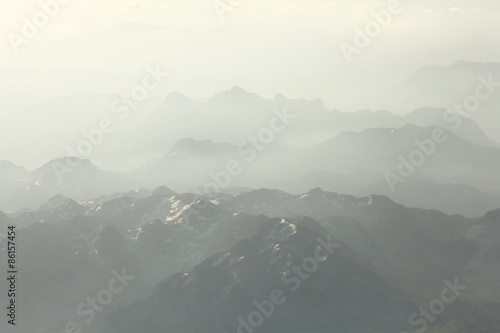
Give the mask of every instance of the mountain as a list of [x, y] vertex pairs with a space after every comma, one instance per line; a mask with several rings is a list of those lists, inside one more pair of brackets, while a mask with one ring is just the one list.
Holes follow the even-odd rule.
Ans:
[[443, 102], [451, 106], [457, 102], [457, 97], [462, 98], [474, 92], [474, 88], [478, 83], [478, 77], [483, 75], [486, 79], [490, 74], [497, 78], [500, 71], [500, 63], [485, 63], [477, 62], [459, 61], [449, 66], [441, 66], [437, 65], [429, 66], [417, 69], [409, 79], [401, 85], [426, 99], [421, 101], [427, 105], [432, 105], [444, 107]]
[[157, 186], [161, 184], [168, 184], [171, 186], [179, 183], [190, 186], [196, 186], [200, 184], [204, 184], [208, 179], [208, 172], [211, 170], [225, 169], [228, 162], [233, 159], [237, 158], [237, 147], [227, 143], [215, 143], [210, 140], [198, 140], [185, 138], [177, 141], [169, 151], [160, 158], [150, 161], [134, 172], [132, 175], [143, 181], [149, 182]]
[[56, 195], [61, 195], [78, 201], [87, 199], [114, 192], [120, 192], [138, 187], [139, 183], [117, 174], [100, 170], [88, 160], [82, 160], [76, 157], [71, 159], [63, 158], [51, 161], [26, 175], [23, 179], [8, 184], [0, 189], [0, 206], [3, 210], [12, 211], [28, 208], [37, 208], [44, 203], [50, 198]]
[[[500, 196], [496, 191], [499, 184], [500, 149], [486, 138], [477, 140], [481, 145], [466, 140], [452, 131], [443, 130], [444, 143], [432, 141], [436, 127], [423, 127], [410, 124], [397, 128], [375, 128], [357, 132], [343, 132], [333, 138], [311, 147], [298, 148], [275, 141], [265, 145], [252, 145], [248, 140], [238, 146], [223, 142], [215, 143], [209, 140], [181, 139], [162, 157], [151, 161], [132, 174], [136, 179], [156, 186], [167, 184], [179, 191], [193, 191], [197, 188], [203, 192], [207, 186], [218, 186], [220, 192], [227, 187], [266, 187], [277, 188], [296, 193], [320, 186], [325, 189], [341, 193], [362, 196], [377, 194], [385, 195], [398, 202], [410, 206], [431, 209], [437, 209], [450, 214], [460, 214], [470, 217], [483, 216], [487, 211], [497, 209]], [[411, 115], [412, 121], [425, 123], [426, 115], [439, 114], [439, 110], [426, 109]], [[394, 185], [389, 185], [387, 178], [388, 172], [398, 176], [400, 168], [407, 172]], [[415, 153], [425, 156], [420, 166], [412, 166], [409, 161]], [[227, 170], [229, 164], [238, 166], [232, 176]], [[472, 121], [468, 129], [477, 129]], [[481, 132], [472, 131], [473, 136]]]
[[[0, 176], [0, 202], [4, 201], [9, 199], [9, 191], [15, 186], [18, 181], [22, 181], [25, 176], [29, 174], [29, 171], [12, 163], [8, 161], [0, 161], [0, 168], [1, 171]], [[10, 211], [10, 207], [7, 205], [0, 205], [1, 209], [8, 212]]]
[[470, 186], [454, 184], [442, 184], [418, 171], [413, 174], [411, 178], [402, 183], [397, 184], [397, 189], [393, 192], [388, 185], [383, 173], [369, 171], [362, 169], [352, 173], [345, 174], [328, 171], [319, 171], [313, 172], [292, 183], [284, 181], [274, 187], [293, 192], [303, 192], [320, 185], [325, 190], [360, 197], [378, 194], [386, 196], [396, 202], [406, 206], [434, 210], [438, 210], [450, 215], [459, 214], [468, 217], [476, 217], [484, 215], [488, 211], [496, 209], [499, 205], [499, 196], [494, 193], [482, 192]]
[[454, 107], [457, 104], [463, 104], [465, 99], [469, 96], [474, 96], [477, 85], [483, 85], [482, 81], [493, 81], [494, 86], [489, 88], [493, 90], [488, 98], [480, 101], [478, 110], [471, 113], [471, 117], [475, 120], [484, 131], [486, 135], [496, 143], [500, 143], [500, 137], [495, 126], [500, 120], [500, 117], [496, 111], [499, 100], [498, 87], [498, 82], [500, 82], [500, 63], [489, 63], [460, 61], [448, 66], [431, 66], [420, 68], [407, 80], [402, 83], [399, 88], [399, 94], [403, 95], [406, 100], [411, 101], [417, 101], [414, 107], [420, 107], [424, 105], [449, 109]]
[[[500, 298], [492, 283], [500, 271], [498, 258], [500, 227], [498, 210], [479, 218], [472, 219], [402, 206], [383, 196], [356, 197], [323, 191], [319, 188], [297, 195], [275, 190], [263, 189], [235, 194], [219, 194], [210, 198], [188, 193], [178, 194], [164, 186], [153, 191], [133, 191], [85, 201], [80, 204], [60, 196], [52, 198], [39, 209], [11, 218], [0, 218], [18, 226], [23, 239], [23, 250], [19, 255], [25, 278], [21, 296], [30, 300], [23, 309], [28, 316], [20, 328], [29, 331], [36, 326], [48, 331], [61, 329], [67, 321], [73, 320], [86, 327], [84, 318], [75, 314], [75, 310], [84, 299], [81, 295], [95, 295], [119, 271], [134, 277], [129, 288], [114, 297], [113, 301], [88, 329], [113, 332], [117, 327], [132, 331], [139, 324], [152, 330], [170, 328], [195, 330], [205, 323], [207, 330], [235, 328], [237, 317], [251, 314], [254, 300], [263, 302], [273, 289], [286, 289], [290, 283], [282, 282], [282, 273], [314, 254], [319, 236], [329, 244], [339, 244], [328, 258], [320, 258], [317, 269], [298, 291], [286, 295], [288, 300], [262, 328], [272, 330], [278, 322], [300, 327], [307, 325], [319, 333], [337, 326], [346, 332], [359, 331], [365, 326], [381, 332], [405, 330], [409, 315], [421, 304], [426, 304], [440, 294], [445, 279], [451, 281], [456, 277], [469, 286], [460, 300], [467, 302], [484, 301], [499, 302]], [[6, 240], [0, 242], [0, 255], [6, 255]], [[317, 320], [306, 319], [301, 313], [315, 313]], [[146, 313], [154, 306], [159, 316]], [[360, 307], [364, 316], [359, 318]]]
[[[236, 144], [247, 136], [268, 126], [276, 111], [285, 112], [295, 116], [287, 126], [285, 131], [280, 132], [280, 142], [301, 146], [308, 146], [317, 144], [342, 132], [357, 132], [372, 128], [397, 128], [411, 123], [422, 127], [433, 126], [449, 128], [442, 118], [447, 107], [433, 108], [417, 106], [415, 111], [405, 116], [401, 116], [386, 110], [361, 110], [354, 112], [344, 112], [337, 110], [328, 110], [321, 100], [291, 99], [277, 93], [271, 101], [239, 87], [235, 87], [216, 95], [204, 102], [196, 102], [177, 91], [170, 93], [159, 107], [151, 113], [145, 127], [150, 132], [141, 134], [150, 138], [149, 145], [153, 144], [159, 148], [163, 145], [171, 145], [181, 137], [191, 137], [199, 140], [205, 139]], [[462, 127], [456, 132], [459, 136], [482, 145], [493, 145], [473, 120], [464, 117]]]
[[[499, 231], [498, 215], [492, 212], [479, 219], [468, 219], [458, 216], [449, 216], [438, 212], [404, 207], [382, 196], [372, 196], [360, 198], [322, 191], [318, 188], [302, 195], [291, 195], [275, 190], [263, 190], [239, 194], [234, 196], [219, 199], [221, 208], [253, 214], [263, 213], [270, 218], [280, 216], [297, 217], [305, 215], [315, 219], [345, 244], [354, 249], [378, 268], [379, 274], [399, 288], [406, 296], [416, 301], [431, 299], [442, 289], [442, 281], [450, 277], [458, 276], [465, 280], [467, 275], [476, 274], [474, 278], [467, 279], [474, 282], [482, 272], [489, 272], [487, 276], [493, 276], [498, 268], [498, 262], [493, 258], [488, 262], [492, 267], [486, 270], [486, 266], [473, 266], [474, 262], [481, 258], [481, 244], [489, 244], [488, 251], [494, 251], [499, 242], [496, 236]], [[484, 298], [484, 292], [480, 283], [471, 284], [467, 292], [470, 299]], [[484, 234], [492, 235], [487, 242], [483, 239], [469, 236], [471, 228], [485, 228], [489, 225], [490, 231]], [[499, 301], [500, 295], [496, 292], [490, 293], [492, 300]]]
[[5, 161], [0, 161], [0, 182], [5, 181], [9, 181], [22, 178], [26, 176], [29, 172], [28, 170], [22, 167], [16, 165], [8, 161], [3, 160]]
[[[53, 198], [40, 210], [22, 214], [9, 222], [17, 225], [23, 238], [24, 250], [18, 254], [18, 261], [23, 263], [26, 285], [20, 297], [30, 299], [23, 310], [30, 314], [29, 319], [20, 324], [20, 329], [31, 331], [30, 327], [42, 327], [46, 330], [57, 330], [69, 320], [83, 319], [75, 314], [75, 309], [86, 299], [81, 299], [82, 293], [88, 295], [94, 293], [116, 273], [124, 270], [138, 278], [134, 288], [117, 297], [112, 306], [116, 307], [137, 300], [139, 296], [150, 292], [153, 286], [166, 277], [178, 272], [190, 269], [211, 255], [228, 248], [238, 241], [252, 236], [264, 219], [243, 214], [234, 214], [202, 201], [191, 194], [171, 194], [162, 189], [153, 193], [134, 198], [125, 196], [81, 206], [69, 198], [58, 206], [54, 203], [62, 198]], [[0, 252], [6, 256], [7, 245], [5, 240], [0, 242]], [[5, 288], [4, 281], [0, 281], [0, 288]], [[0, 263], [1, 268], [7, 270], [4, 263]]]
[[[305, 218], [295, 220], [277, 218], [265, 222], [254, 237], [236, 244], [228, 250], [215, 254], [188, 272], [176, 274], [156, 286], [150, 297], [108, 316], [103, 325], [106, 332], [135, 332], [138, 328], [150, 332], [179, 331], [199, 331], [210, 332], [253, 331], [250, 325], [264, 332], [279, 332], [293, 330], [325, 332], [334, 327], [350, 332], [370, 327], [372, 332], [394, 331], [404, 324], [412, 306], [397, 291], [359, 261], [349, 248], [331, 248], [332, 240], [326, 240], [327, 231], [313, 220]], [[266, 315], [260, 314], [262, 319], [254, 319], [252, 313], [263, 306], [255, 304], [266, 304]], [[291, 267], [300, 267], [308, 272], [293, 273]], [[318, 249], [322, 250], [322, 256], [314, 259]], [[103, 329], [99, 327], [91, 331], [97, 332]]]
[[494, 148], [499, 148], [499, 145], [488, 138], [474, 120], [470, 118], [462, 118], [458, 129], [454, 129], [455, 123], [450, 123], [445, 121], [445, 115], [448, 111], [446, 109], [438, 108], [420, 108], [404, 116], [403, 119], [409, 123], [422, 127], [439, 127], [447, 130], [466, 140], [481, 146], [493, 147]]
[[[443, 120], [443, 114], [451, 104], [432, 108], [419, 105], [417, 109], [405, 116], [400, 116], [387, 110], [347, 112], [327, 109], [321, 100], [292, 99], [278, 93], [273, 99], [267, 99], [236, 86], [213, 96], [205, 101], [194, 100], [176, 91], [170, 93], [161, 101], [159, 97], [146, 100], [124, 118], [123, 106], [120, 113], [110, 112], [108, 116], [116, 126], [117, 130], [113, 132], [113, 138], [93, 155], [92, 159], [108, 169], [130, 164], [130, 169], [135, 169], [146, 161], [163, 154], [183, 138], [191, 138], [198, 141], [209, 140], [216, 142], [226, 142], [237, 147], [251, 137], [258, 136], [261, 131], [270, 127], [277, 115], [288, 114], [290, 118], [284, 129], [274, 133], [274, 140], [292, 147], [303, 148], [311, 147], [345, 132], [361, 132], [371, 128], [399, 128], [411, 123], [423, 127], [440, 127], [450, 130], [450, 125]], [[110, 94], [99, 95], [83, 94], [71, 94], [27, 107], [19, 111], [31, 120], [29, 125], [37, 139], [37, 151], [49, 151], [49, 156], [58, 156], [67, 144], [61, 147], [60, 142], [70, 143], [75, 141], [75, 136], [84, 138], [82, 131], [93, 129], [104, 112], [108, 112], [118, 97]], [[463, 118], [460, 128], [453, 133], [467, 140], [482, 146], [497, 146], [489, 138], [496, 142], [491, 130], [484, 134], [481, 129], [486, 125], [491, 127], [494, 121], [480, 121], [475, 115], [473, 119]], [[39, 118], [43, 110], [50, 112], [60, 121], [41, 131], [35, 125], [44, 119]], [[12, 156], [15, 150], [24, 149], [25, 145], [22, 140], [18, 140], [19, 146], [6, 148], [6, 152]], [[39, 162], [44, 156], [34, 153], [31, 164], [35, 161]], [[430, 102], [421, 104], [436, 106]], [[489, 112], [477, 112], [478, 116]]]
[[462, 274], [461, 278], [465, 281], [469, 281], [471, 287], [476, 289], [479, 293], [472, 299], [475, 301], [489, 300], [498, 302], [500, 298], [500, 293], [498, 280], [492, 277], [500, 275], [500, 270], [496, 263], [500, 261], [500, 245], [498, 241], [500, 234], [500, 210], [497, 209], [488, 213], [474, 224], [468, 227], [465, 232], [465, 237], [475, 244], [479, 250], [475, 257], [470, 262]]
[[0, 211], [0, 227], [2, 231], [0, 233], [0, 240], [7, 236], [7, 227], [8, 227], [11, 220], [6, 214]]
[[397, 168], [401, 163], [400, 156], [407, 160], [414, 151], [423, 150], [416, 142], [417, 140], [428, 147], [429, 156], [424, 155], [422, 165], [415, 168], [437, 182], [467, 185], [483, 191], [493, 189], [500, 178], [497, 170], [500, 165], [500, 150], [495, 148], [479, 146], [467, 141], [448, 131], [443, 131], [444, 143], [428, 143], [433, 137], [434, 128], [423, 128], [413, 125], [407, 125], [401, 128], [391, 129], [380, 128], [367, 130], [360, 133], [343, 133], [332, 139], [314, 147], [303, 156], [298, 157], [322, 166], [324, 170], [342, 173], [350, 173], [361, 168], [375, 172], [382, 172], [390, 171], [398, 174]]

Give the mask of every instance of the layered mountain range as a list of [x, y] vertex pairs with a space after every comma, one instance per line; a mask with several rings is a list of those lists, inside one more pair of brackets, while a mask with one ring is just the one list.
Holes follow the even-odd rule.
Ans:
[[[35, 124], [49, 110], [59, 120], [35, 131], [36, 142], [13, 141], [12, 151], [29, 145], [33, 155], [30, 160], [44, 161], [41, 166], [27, 169], [5, 160], [0, 162], [0, 258], [8, 257], [7, 226], [16, 225], [18, 246], [20, 331], [112, 333], [135, 332], [258, 332], [423, 333], [499, 332], [500, 302], [500, 140], [495, 127], [498, 122], [496, 80], [500, 73], [498, 65], [460, 62], [448, 67], [437, 66], [422, 68], [395, 88], [394, 103], [400, 98], [413, 112], [361, 110], [353, 113], [326, 108], [321, 100], [291, 99], [280, 93], [269, 99], [236, 87], [202, 101], [172, 91], [166, 98], [150, 97], [124, 121], [109, 108], [119, 96], [76, 94], [35, 103], [22, 102], [19, 111]], [[471, 116], [453, 111], [455, 103], [461, 103], [488, 79], [490, 95]], [[106, 116], [117, 129], [99, 138], [94, 125]], [[87, 154], [77, 153], [85, 139], [93, 150]], [[8, 289], [8, 280], [1, 279], [0, 290]], [[6, 260], [0, 262], [0, 270], [7, 272]]]
[[[19, 298], [28, 300], [22, 305], [26, 318], [22, 323], [25, 330], [35, 327], [49, 331], [63, 331], [66, 323], [75, 322], [88, 332], [135, 332], [140, 328], [149, 332], [180, 331], [250, 331], [255, 323], [249, 316], [259, 303], [271, 312], [268, 300], [275, 299], [273, 313], [257, 326], [259, 331], [302, 331], [325, 332], [335, 327], [339, 332], [399, 332], [419, 328], [408, 321], [413, 312], [440, 297], [446, 281], [466, 287], [436, 324], [428, 322], [437, 332], [444, 327], [467, 327], [473, 322], [495, 332], [498, 317], [493, 316], [500, 301], [500, 290], [495, 278], [500, 272], [498, 256], [500, 228], [500, 212], [492, 211], [480, 218], [472, 219], [402, 206], [383, 196], [354, 197], [316, 189], [300, 195], [265, 189], [207, 196], [177, 193], [164, 186], [153, 191], [137, 190], [79, 202], [60, 196], [54, 197], [37, 210], [8, 216], [2, 213], [0, 222], [19, 226], [19, 243], [23, 246], [19, 259], [23, 266], [23, 285]], [[104, 288], [117, 272], [133, 277], [126, 288], [98, 312], [89, 324], [77, 309]], [[6, 249], [7, 238], [0, 245], [2, 254]]]
[[[302, 148], [280, 142], [280, 137], [267, 144], [246, 141], [236, 144], [208, 140], [180, 139], [163, 156], [153, 159], [131, 173], [121, 173], [102, 171], [88, 160], [67, 157], [51, 161], [31, 172], [7, 162], [2, 162], [2, 173], [0, 193], [0, 209], [11, 213], [23, 209], [36, 209], [54, 195], [60, 194], [78, 201], [91, 199], [98, 196], [140, 188], [151, 189], [165, 184], [178, 191], [204, 191], [208, 184], [214, 184], [223, 192], [236, 188], [251, 188], [266, 187], [282, 189], [294, 193], [300, 193], [319, 186], [327, 190], [358, 196], [377, 194], [389, 196], [392, 200], [408, 206], [439, 210], [449, 214], [459, 214], [470, 217], [478, 217], [499, 206], [500, 198], [500, 149], [490, 141], [482, 140], [482, 145], [469, 141], [456, 131], [444, 129], [438, 126], [422, 127], [409, 123], [403, 127], [366, 129], [359, 132], [344, 132], [318, 144]], [[435, 130], [441, 129], [444, 142], [434, 142], [432, 138]], [[228, 163], [234, 163], [237, 174], [231, 175], [227, 172]], [[420, 155], [417, 166], [413, 161], [415, 153]]]

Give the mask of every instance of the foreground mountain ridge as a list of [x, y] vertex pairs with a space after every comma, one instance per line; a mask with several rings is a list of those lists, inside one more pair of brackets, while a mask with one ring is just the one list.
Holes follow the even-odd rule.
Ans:
[[[476, 220], [402, 206], [383, 196], [374, 195], [362, 198], [328, 192], [317, 188], [298, 196], [277, 190], [262, 189], [234, 194], [219, 194], [210, 198], [188, 193], [180, 194], [162, 186], [154, 191], [140, 190], [79, 202], [63, 197], [54, 197], [38, 211], [3, 218], [19, 226], [25, 248], [21, 257], [27, 277], [37, 277], [36, 281], [26, 282], [25, 293], [33, 297], [24, 310], [34, 315], [31, 323], [54, 329], [51, 312], [59, 308], [61, 320], [75, 320], [85, 325], [75, 313], [84, 289], [90, 294], [102, 287], [111, 275], [111, 270], [127, 272], [135, 277], [133, 287], [116, 296], [116, 301], [94, 322], [95, 328], [110, 327], [109, 333], [116, 330], [114, 317], [126, 322], [136, 317], [127, 314], [127, 306], [140, 302], [148, 308], [162, 309], [163, 316], [150, 318], [152, 332], [174, 327], [188, 331], [200, 329], [207, 315], [201, 308], [211, 307], [214, 321], [206, 324], [213, 330], [229, 330], [252, 304], [253, 300], [263, 301], [270, 288], [282, 283], [276, 262], [297, 264], [313, 251], [319, 235], [341, 245], [341, 250], [327, 260], [327, 271], [322, 271], [303, 286], [312, 291], [325, 283], [319, 302], [339, 313], [334, 317], [318, 303], [301, 303], [302, 296], [290, 299], [291, 303], [284, 306], [293, 316], [288, 318], [286, 309], [269, 322], [277, 324], [280, 318], [300, 326], [300, 313], [304, 307], [320, 306], [317, 325], [311, 323], [317, 332], [327, 331], [327, 327], [339, 327], [339, 331], [356, 332], [373, 327], [382, 332], [390, 327], [405, 329], [404, 324], [411, 313], [438, 296], [443, 288], [443, 280], [458, 281], [469, 286], [459, 300], [468, 304], [487, 300], [493, 304], [500, 301], [500, 295], [493, 284], [500, 271], [497, 258], [500, 230], [500, 214], [497, 209]], [[246, 299], [251, 302], [238, 302], [224, 290], [236, 288], [242, 280], [250, 289]], [[343, 307], [344, 302], [355, 308], [365, 304], [367, 313], [379, 313], [375, 317], [357, 318], [349, 315], [348, 306]], [[338, 279], [339, 269], [344, 275], [341, 286], [326, 281]], [[186, 301], [181, 309], [169, 301], [173, 298]], [[349, 291], [366, 290], [359, 300]], [[379, 298], [377, 290], [382, 290], [383, 295], [394, 295], [387, 298]], [[366, 287], [356, 286], [358, 279], [367, 283]], [[333, 295], [346, 292], [342, 299]], [[0, 246], [5, 252], [5, 240]], [[118, 311], [116, 315], [106, 315], [110, 312]], [[451, 316], [450, 323], [459, 317]], [[47, 305], [40, 311], [40, 303]], [[241, 256], [249, 260], [238, 261]], [[240, 275], [249, 270], [250, 275]]]

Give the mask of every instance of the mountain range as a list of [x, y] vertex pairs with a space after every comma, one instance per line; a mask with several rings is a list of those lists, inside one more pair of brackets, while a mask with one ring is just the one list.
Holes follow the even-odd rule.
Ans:
[[[301, 148], [281, 142], [279, 137], [268, 144], [254, 147], [247, 141], [240, 145], [189, 138], [179, 140], [162, 156], [152, 160], [130, 174], [102, 171], [89, 161], [76, 158], [65, 158], [54, 160], [31, 172], [3, 161], [3, 185], [0, 191], [0, 209], [11, 213], [23, 209], [36, 209], [50, 198], [58, 194], [81, 201], [116, 192], [130, 191], [136, 188], [154, 188], [165, 184], [179, 191], [204, 191], [207, 184], [214, 184], [222, 191], [228, 191], [232, 188], [249, 188], [264, 187], [277, 188], [296, 193], [320, 186], [327, 190], [359, 196], [378, 194], [386, 195], [395, 201], [409, 206], [439, 210], [451, 214], [460, 214], [471, 217], [484, 215], [488, 211], [498, 208], [500, 196], [498, 189], [500, 185], [500, 148], [485, 139], [482, 146], [467, 140], [456, 132], [438, 127], [421, 127], [410, 123], [398, 128], [371, 128], [356, 132], [343, 132], [318, 144]], [[420, 151], [424, 158], [421, 165], [412, 165], [409, 161], [415, 151]], [[238, 164], [239, 175], [231, 176], [225, 170], [231, 161]], [[434, 130], [442, 129], [443, 143], [431, 142]], [[401, 176], [401, 170], [405, 171], [400, 180], [391, 186], [387, 174]], [[428, 115], [431, 110], [416, 112]]]
[[[447, 325], [463, 325], [459, 313], [480, 313], [485, 315], [473, 319], [486, 325], [493, 325], [487, 314], [498, 306], [500, 294], [494, 278], [500, 271], [498, 262], [500, 212], [492, 211], [480, 218], [472, 219], [402, 206], [383, 196], [356, 197], [327, 192], [317, 188], [300, 195], [266, 189], [207, 197], [187, 193], [181, 194], [162, 186], [153, 191], [139, 190], [77, 203], [61, 196], [53, 198], [40, 209], [11, 217], [1, 214], [0, 219], [21, 228], [23, 249], [18, 259], [23, 263], [24, 281], [20, 297], [30, 296], [23, 309], [30, 316], [22, 323], [25, 328], [36, 327], [60, 331], [66, 321], [74, 321], [83, 327], [88, 326], [75, 310], [87, 295], [94, 295], [117, 272], [126, 271], [133, 279], [133, 288], [126, 289], [90, 324], [89, 332], [132, 332], [141, 326], [152, 332], [171, 329], [187, 331], [236, 331], [242, 319], [248, 323], [248, 315], [254, 311], [254, 302], [265, 303], [274, 290], [282, 290], [288, 301], [283, 305], [275, 304], [275, 314], [258, 329], [264, 331], [299, 328], [325, 333], [333, 326], [344, 332], [360, 332], [369, 328], [376, 332], [399, 332], [407, 328], [408, 318], [418, 307], [439, 296], [445, 280], [456, 280], [468, 286], [448, 317], [440, 319]], [[309, 277], [298, 277], [293, 267], [306, 266]], [[310, 309], [315, 317], [303, 317], [304, 309]], [[1, 252], [6, 251], [6, 238], [0, 244]]]

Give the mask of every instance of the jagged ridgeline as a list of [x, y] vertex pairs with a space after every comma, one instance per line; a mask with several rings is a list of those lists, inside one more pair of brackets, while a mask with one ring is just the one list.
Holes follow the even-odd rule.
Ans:
[[[25, 331], [42, 328], [47, 331], [63, 332], [66, 326], [86, 332], [282, 332], [412, 332], [427, 325], [430, 332], [458, 332], [480, 325], [488, 332], [497, 332], [500, 295], [496, 277], [500, 272], [500, 212], [492, 211], [481, 218], [469, 218], [402, 206], [383, 196], [356, 197], [315, 189], [300, 195], [265, 189], [206, 197], [187, 193], [177, 193], [163, 186], [153, 191], [140, 190], [115, 194], [81, 202], [59, 195], [52, 198], [36, 210], [14, 214], [0, 214], [0, 224], [19, 226], [23, 247], [18, 261], [23, 263], [23, 286], [20, 297], [30, 300], [21, 306], [28, 316], [18, 326]], [[429, 307], [429, 301], [441, 298], [444, 289], [446, 298], [455, 297], [442, 315], [431, 321], [418, 312], [420, 307]], [[2, 254], [6, 251], [6, 240], [1, 242]]]

